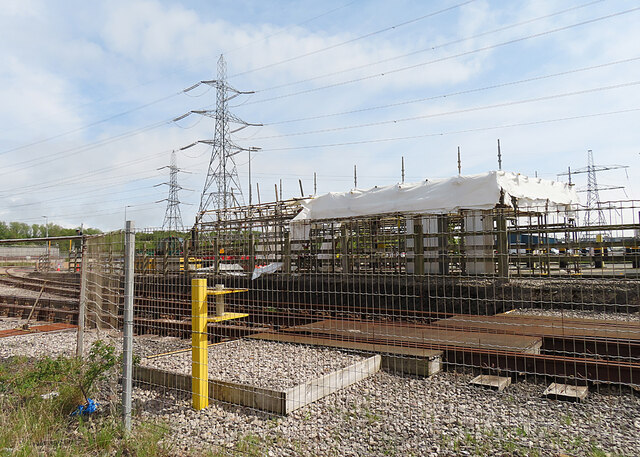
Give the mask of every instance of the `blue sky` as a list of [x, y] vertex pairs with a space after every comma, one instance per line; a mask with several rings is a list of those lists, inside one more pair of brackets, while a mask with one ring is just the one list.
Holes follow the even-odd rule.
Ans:
[[[594, 151], [596, 163], [629, 165], [628, 169], [599, 174], [600, 183], [626, 186], [625, 190], [602, 192], [601, 199], [639, 198], [640, 121], [640, 9], [636, 1], [468, 1], [464, 0], [412, 1], [194, 1], [116, 0], [107, 2], [4, 0], [0, 15], [2, 65], [0, 69], [0, 219], [42, 223], [44, 214], [52, 222], [71, 227], [83, 224], [104, 229], [121, 228], [126, 213], [140, 227], [161, 226], [165, 210], [166, 186], [153, 186], [169, 180], [165, 169], [172, 150], [213, 135], [213, 120], [191, 116], [175, 124], [170, 120], [188, 111], [215, 106], [215, 91], [199, 88], [186, 94], [180, 91], [203, 79], [215, 79], [217, 58], [224, 52], [231, 86], [257, 93], [232, 100], [232, 113], [245, 120], [265, 125], [240, 131], [233, 138], [241, 146], [263, 148], [252, 160], [253, 181], [259, 183], [263, 201], [273, 199], [274, 185], [282, 178], [284, 197], [299, 196], [298, 178], [303, 181], [305, 195], [313, 192], [313, 172], [318, 174], [318, 193], [352, 189], [354, 164], [358, 167], [358, 188], [399, 182], [401, 157], [405, 157], [407, 182], [457, 174], [456, 149], [461, 147], [463, 175], [497, 169], [496, 140], [501, 139], [504, 169], [555, 180], [557, 173], [586, 166], [588, 148]], [[194, 190], [180, 192], [185, 225], [193, 223], [211, 150], [203, 144], [178, 153], [181, 186]], [[247, 195], [247, 154], [237, 156], [240, 177]], [[577, 175], [577, 186], [586, 184], [586, 175]]]

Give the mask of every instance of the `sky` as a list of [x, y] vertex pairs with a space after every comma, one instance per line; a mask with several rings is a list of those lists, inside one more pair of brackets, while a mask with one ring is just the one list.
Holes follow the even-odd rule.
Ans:
[[[587, 150], [592, 150], [596, 164], [629, 166], [597, 174], [598, 184], [625, 188], [600, 192], [601, 200], [640, 199], [640, 8], [636, 0], [513, 0], [435, 0], [429, 1], [341, 0], [311, 1], [205, 0], [183, 1], [137, 0], [86, 1], [2, 0], [0, 23], [0, 221], [48, 222], [71, 228], [82, 225], [108, 230], [121, 229], [128, 218], [139, 228], [161, 227], [166, 212], [171, 151], [176, 150], [184, 226], [194, 224], [212, 151], [205, 143], [181, 150], [187, 144], [213, 138], [214, 119], [194, 114], [175, 122], [185, 112], [215, 109], [216, 90], [204, 84], [184, 92], [199, 81], [217, 79], [217, 60], [224, 55], [229, 86], [248, 93], [229, 101], [230, 114], [248, 123], [263, 125], [234, 132], [231, 139], [242, 148], [261, 148], [251, 155], [253, 202], [259, 185], [261, 201], [273, 201], [281, 179], [283, 198], [297, 197], [314, 193], [314, 172], [317, 177], [317, 194], [354, 189], [354, 164], [357, 168], [357, 187], [363, 189], [400, 182], [403, 157], [406, 182], [457, 175], [457, 151], [460, 147], [462, 175], [497, 170], [497, 139], [501, 143], [502, 169], [552, 180], [567, 180], [560, 173], [587, 167]], [[244, 201], [248, 201], [248, 152], [235, 155]], [[579, 190], [586, 186], [586, 173], [572, 177]]]

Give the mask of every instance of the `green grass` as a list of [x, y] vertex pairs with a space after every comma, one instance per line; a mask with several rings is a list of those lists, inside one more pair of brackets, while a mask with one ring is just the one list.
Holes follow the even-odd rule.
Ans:
[[[0, 457], [11, 456], [110, 456], [167, 457], [172, 455], [171, 450], [159, 444], [167, 433], [167, 428], [159, 424], [146, 423], [138, 426], [128, 435], [123, 431], [121, 419], [117, 413], [101, 412], [87, 419], [70, 416], [70, 412], [85, 401], [85, 395], [92, 396], [99, 387], [100, 383], [117, 362], [112, 347], [99, 343], [92, 346], [91, 355], [83, 362], [73, 358], [62, 357], [33, 360], [19, 357], [0, 361]], [[40, 395], [56, 391], [58, 396], [45, 400]]]

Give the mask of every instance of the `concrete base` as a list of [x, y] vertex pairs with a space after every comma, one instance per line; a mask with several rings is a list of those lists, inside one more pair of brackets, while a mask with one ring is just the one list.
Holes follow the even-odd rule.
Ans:
[[505, 388], [511, 384], [511, 377], [503, 377], [491, 375], [480, 375], [471, 380], [471, 384], [489, 388], [499, 391], [503, 391]]
[[441, 356], [435, 356], [427, 358], [422, 358], [406, 356], [402, 356], [389, 354], [382, 354], [382, 370], [396, 374], [406, 374], [427, 377], [431, 376], [441, 371], [442, 365]]
[[586, 398], [588, 393], [588, 386], [578, 386], [565, 384], [553, 383], [542, 393], [544, 397], [568, 401], [580, 401]]
[[[209, 397], [223, 402], [236, 404], [272, 413], [286, 415], [297, 409], [368, 377], [381, 369], [381, 355], [376, 355], [350, 365], [342, 369], [285, 390], [270, 389], [211, 379], [209, 381]], [[134, 379], [151, 387], [162, 387], [179, 390], [191, 394], [192, 376], [147, 367], [137, 366], [134, 370]]]

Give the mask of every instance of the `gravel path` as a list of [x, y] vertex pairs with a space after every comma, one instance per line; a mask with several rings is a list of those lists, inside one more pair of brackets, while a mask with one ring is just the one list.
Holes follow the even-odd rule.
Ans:
[[[342, 352], [338, 350], [264, 341], [246, 340], [238, 340], [209, 346], [209, 374], [211, 378], [272, 389], [283, 390], [332, 372], [364, 359], [364, 356]], [[188, 374], [191, 370], [191, 355], [188, 351], [170, 356], [142, 360], [141, 365]]]

